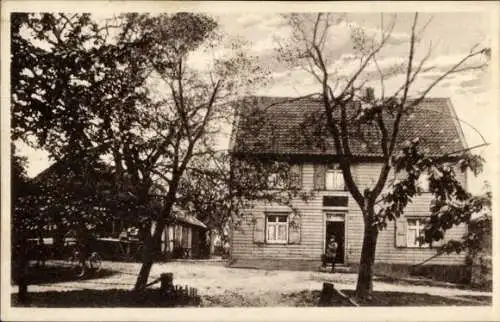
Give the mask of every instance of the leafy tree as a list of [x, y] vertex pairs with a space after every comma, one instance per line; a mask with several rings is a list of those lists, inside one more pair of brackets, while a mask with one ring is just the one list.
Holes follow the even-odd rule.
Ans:
[[26, 159], [16, 154], [16, 149], [15, 145], [11, 143], [11, 212], [13, 215], [11, 218], [11, 252], [11, 269], [13, 281], [19, 285], [19, 297], [21, 301], [26, 300], [27, 288], [27, 266], [28, 264], [26, 238], [26, 230], [23, 224], [23, 218], [17, 215], [18, 214], [15, 210], [15, 206], [22, 196], [27, 184], [28, 179], [26, 173]]
[[[27, 158], [17, 155], [15, 145], [11, 143], [11, 201], [12, 213], [15, 214], [15, 206], [25, 190], [28, 180], [26, 173], [26, 169]], [[13, 216], [11, 223], [12, 227], [12, 239], [13, 259], [15, 259], [18, 255], [17, 251], [20, 251], [20, 244], [24, 235], [24, 228], [21, 223], [21, 219], [17, 216]]]
[[72, 151], [92, 147], [91, 131], [95, 104], [101, 96], [95, 94], [89, 85], [99, 78], [101, 57], [99, 50], [103, 42], [96, 23], [92, 21], [89, 14], [75, 14], [70, 16], [63, 14], [41, 14], [11, 13], [11, 62], [12, 134], [13, 140], [22, 139], [27, 143], [48, 150], [53, 158], [59, 159]]
[[[312, 196], [311, 192], [300, 191], [300, 186], [293, 176], [296, 172], [292, 170], [293, 165], [290, 159], [276, 160], [266, 160], [262, 158], [251, 158], [247, 156], [243, 159], [239, 158], [232, 153], [218, 152], [208, 158], [204, 157], [196, 160], [197, 167], [189, 170], [181, 182], [178, 192], [179, 196], [178, 201], [180, 206], [194, 214], [211, 229], [216, 230], [222, 237], [227, 227], [238, 230], [240, 222], [242, 211], [251, 208], [256, 201], [267, 201], [289, 206], [292, 210], [297, 211], [291, 202], [296, 197], [307, 199]], [[273, 180], [269, 180], [275, 175], [280, 175]]]
[[483, 194], [472, 197], [471, 203], [464, 206], [473, 207], [472, 209], [455, 209], [452, 211], [460, 211], [464, 213], [461, 215], [470, 216], [469, 228], [464, 236], [460, 239], [451, 240], [442, 246], [438, 254], [466, 251], [471, 258], [477, 256], [481, 251], [490, 252], [491, 256], [492, 217], [492, 197], [491, 188], [488, 183], [485, 183]]
[[[192, 159], [213, 154], [213, 136], [219, 132], [219, 124], [233, 113], [231, 102], [254, 84], [258, 84], [267, 76], [244, 51], [244, 43], [233, 41], [224, 49], [224, 58], [217, 58], [215, 50], [224, 40], [215, 20], [203, 14], [183, 13], [154, 15], [133, 13], [124, 15], [96, 23], [89, 14], [41, 14], [37, 15], [13, 14], [12, 41], [12, 66], [13, 138], [28, 141], [34, 137], [34, 146], [44, 148], [58, 161], [66, 157], [75, 158], [78, 152], [99, 149], [111, 169], [114, 193], [109, 193], [108, 197], [118, 196], [115, 205], [126, 207], [122, 211], [133, 215], [140, 221], [155, 222], [155, 228], [146, 227], [143, 262], [135, 287], [140, 290], [146, 283], [160, 243], [165, 221], [177, 201], [179, 184], [186, 172], [196, 168]], [[152, 187], [159, 184], [165, 187], [163, 210], [150, 211]], [[192, 67], [197, 59], [208, 59], [203, 69]]]
[[[315, 116], [317, 121], [322, 119], [327, 121], [317, 123], [317, 138], [329, 138], [333, 141], [347, 188], [361, 210], [364, 223], [364, 232], [356, 294], [360, 298], [371, 298], [373, 267], [378, 234], [390, 221], [400, 216], [409, 202], [422, 191], [417, 184], [420, 175], [427, 174], [430, 178], [430, 189], [434, 198], [431, 208], [431, 215], [425, 231], [425, 241], [430, 242], [442, 239], [444, 231], [459, 223], [468, 223], [472, 214], [483, 209], [485, 201], [468, 193], [456, 178], [456, 168], [460, 171], [472, 170], [476, 174], [481, 170], [482, 158], [471, 154], [469, 150], [459, 151], [433, 158], [426, 155], [419, 147], [419, 140], [416, 136], [401, 145], [400, 127], [403, 116], [419, 108], [419, 104], [436, 85], [452, 74], [484, 68], [486, 63], [476, 59], [489, 54], [489, 49], [475, 47], [459, 61], [443, 72], [418, 93], [417, 97], [409, 99], [410, 91], [423, 72], [437, 69], [428, 63], [432, 47], [418, 62], [416, 53], [419, 48], [421, 35], [429, 21], [418, 31], [418, 14], [414, 15], [408, 43], [408, 55], [404, 60], [387, 69], [380, 68], [379, 61], [381, 53], [390, 41], [396, 18], [384, 26], [382, 15], [380, 38], [372, 37], [363, 29], [353, 26], [351, 30], [353, 53], [349, 61], [358, 61], [357, 67], [347, 77], [335, 76], [339, 73], [334, 67], [343, 65], [331, 48], [335, 40], [333, 30], [345, 21], [345, 17], [320, 12], [319, 14], [292, 14], [287, 16], [287, 22], [293, 33], [288, 42], [281, 44], [279, 53], [282, 60], [302, 68], [313, 76], [318, 83], [319, 93], [314, 93], [324, 107], [321, 116]], [[381, 155], [382, 164], [375, 185], [362, 191], [353, 178], [351, 167], [354, 160], [351, 150], [350, 128], [361, 127], [375, 129], [380, 135], [372, 149]], [[369, 67], [374, 67], [381, 89], [379, 97], [362, 93]], [[402, 72], [405, 78], [395, 92], [389, 94], [385, 87], [387, 79]], [[407, 172], [406, 178], [392, 184], [388, 181], [391, 170], [395, 172]], [[383, 190], [389, 185], [388, 191]]]

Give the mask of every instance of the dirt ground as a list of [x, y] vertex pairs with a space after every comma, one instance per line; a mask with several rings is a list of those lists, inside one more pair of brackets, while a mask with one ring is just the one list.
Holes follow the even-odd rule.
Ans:
[[[331, 273], [296, 271], [277, 271], [233, 268], [225, 267], [223, 263], [200, 263], [172, 262], [155, 264], [151, 272], [150, 281], [156, 279], [161, 273], [172, 272], [174, 276], [174, 285], [187, 285], [198, 289], [198, 293], [202, 298], [202, 306], [306, 306], [315, 305], [324, 282], [334, 283], [335, 288], [351, 293], [355, 287], [357, 275], [350, 273]], [[83, 280], [57, 281], [43, 282], [37, 285], [29, 285], [29, 292], [55, 292], [85, 290], [109, 290], [113, 289], [130, 290], [133, 286], [141, 264], [135, 263], [111, 262], [103, 262], [103, 268], [110, 273], [97, 278]], [[426, 296], [432, 296], [443, 298], [442, 305], [446, 305], [446, 298], [458, 300], [463, 305], [488, 305], [483, 299], [491, 299], [491, 293], [446, 287], [401, 284], [394, 282], [389, 283], [375, 280], [374, 285], [374, 292], [398, 292], [413, 294], [422, 299]], [[17, 293], [17, 287], [13, 286], [13, 293]], [[49, 263], [49, 265], [62, 265], [59, 263]]]

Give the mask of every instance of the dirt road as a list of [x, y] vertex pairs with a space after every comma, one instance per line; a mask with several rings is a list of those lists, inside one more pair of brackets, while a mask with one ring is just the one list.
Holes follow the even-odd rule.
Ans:
[[[354, 290], [357, 276], [351, 273], [331, 273], [296, 271], [274, 271], [250, 269], [241, 269], [225, 267], [222, 263], [185, 263], [173, 262], [155, 264], [151, 270], [150, 282], [162, 273], [173, 272], [175, 285], [188, 285], [196, 288], [201, 296], [212, 297], [223, 296], [230, 300], [241, 301], [232, 297], [251, 297], [255, 301], [265, 301], [280, 305], [284, 295], [303, 291], [321, 290], [323, 282], [329, 282], [334, 284], [336, 288], [343, 290]], [[103, 262], [103, 268], [114, 271], [113, 273], [102, 278], [30, 285], [29, 292], [66, 291], [90, 289], [94, 290], [115, 289], [131, 289], [134, 285], [136, 275], [140, 267], [139, 263]], [[385, 292], [403, 292], [425, 294], [447, 297], [491, 296], [491, 292], [476, 291], [434, 286], [408, 285], [375, 281], [374, 286], [374, 291]], [[13, 292], [17, 292], [18, 288], [14, 287]]]

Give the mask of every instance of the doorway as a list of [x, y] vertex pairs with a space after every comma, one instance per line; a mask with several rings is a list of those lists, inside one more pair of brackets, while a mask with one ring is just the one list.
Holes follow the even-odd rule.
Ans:
[[330, 236], [335, 235], [336, 240], [338, 245], [337, 250], [336, 258], [335, 262], [342, 264], [344, 263], [345, 251], [345, 221], [326, 221], [325, 238], [325, 246], [328, 242]]

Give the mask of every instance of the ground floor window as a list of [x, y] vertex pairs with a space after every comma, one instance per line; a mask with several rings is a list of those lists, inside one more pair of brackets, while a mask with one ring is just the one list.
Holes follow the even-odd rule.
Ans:
[[419, 237], [423, 237], [423, 233], [424, 225], [425, 224], [424, 219], [418, 218], [408, 218], [407, 221], [407, 247], [418, 247], [429, 246], [426, 244], [420, 244], [419, 241]]
[[266, 241], [269, 243], [287, 243], [288, 239], [288, 214], [267, 214], [266, 217]]

